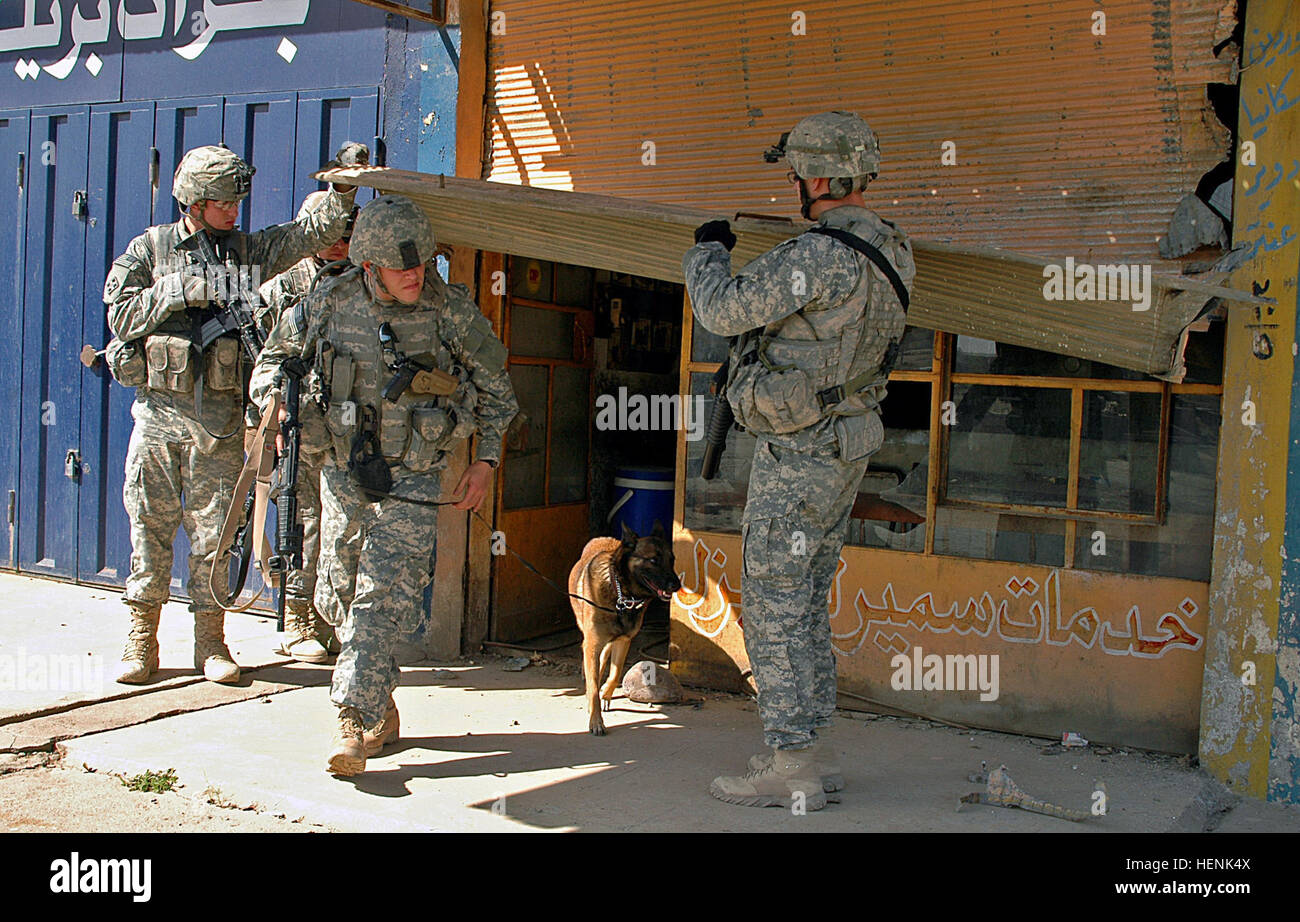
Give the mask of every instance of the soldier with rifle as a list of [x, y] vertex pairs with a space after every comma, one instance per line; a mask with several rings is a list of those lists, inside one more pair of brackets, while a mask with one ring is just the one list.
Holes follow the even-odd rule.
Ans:
[[[256, 279], [278, 273], [342, 235], [355, 196], [353, 187], [333, 188], [318, 209], [293, 222], [248, 234], [235, 229], [240, 203], [249, 193], [254, 170], [225, 146], [206, 146], [187, 151], [174, 176], [173, 193], [183, 212], [179, 222], [148, 228], [113, 262], [103, 290], [113, 337], [106, 358], [115, 380], [137, 390], [132, 412], [135, 421], [126, 459], [124, 502], [130, 522], [132, 553], [124, 600], [130, 611], [131, 625], [118, 682], [145, 683], [158, 667], [157, 629], [162, 605], [169, 599], [173, 539], [182, 525], [190, 542], [188, 591], [195, 622], [194, 664], [211, 682], [237, 682], [240, 673], [225, 643], [223, 598], [230, 598], [227, 585], [211, 585], [210, 568], [221, 522], [242, 464], [247, 375], [262, 345], [255, 322]], [[348, 143], [336, 155], [337, 164], [367, 163], [370, 154], [363, 145]]]
[[[394, 653], [398, 640], [422, 624], [424, 592], [434, 574], [438, 506], [475, 510], [487, 496], [507, 427], [518, 408], [506, 367], [506, 351], [464, 286], [445, 284], [433, 266], [435, 243], [430, 221], [412, 200], [387, 194], [363, 206], [356, 220], [350, 257], [355, 267], [320, 283], [310, 295], [280, 317], [254, 370], [251, 389], [254, 398], [267, 413], [274, 411], [278, 377], [287, 361], [300, 359], [314, 366], [316, 393], [309, 414], [322, 407], [332, 449], [321, 476], [321, 555], [314, 605], [336, 629], [341, 646], [332, 681], [331, 700], [338, 709], [337, 731], [325, 767], [332, 774], [353, 777], [401, 733], [394, 693], [401, 675]], [[442, 473], [454, 448], [476, 433], [475, 455], [446, 499], [441, 497]], [[296, 403], [286, 392], [282, 414], [286, 421]]]

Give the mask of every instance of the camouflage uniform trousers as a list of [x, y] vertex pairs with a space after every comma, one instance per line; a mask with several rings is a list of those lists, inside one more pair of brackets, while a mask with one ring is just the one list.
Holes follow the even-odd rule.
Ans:
[[299, 470], [297, 495], [299, 515], [303, 526], [303, 567], [288, 574], [286, 581], [287, 597], [291, 599], [311, 601], [314, 597], [316, 585], [321, 532], [321, 473], [328, 460], [328, 453], [302, 451], [299, 458]]
[[[123, 600], [159, 604], [169, 601], [174, 543], [177, 527], [183, 525], [190, 545], [187, 587], [193, 613], [221, 611], [210, 586], [212, 559], [223, 520], [232, 500], [234, 486], [245, 460], [239, 438], [218, 440], [210, 452], [204, 452], [194, 439], [179, 437], [137, 419], [128, 446], [123, 497], [130, 524], [131, 564]], [[220, 571], [218, 591], [225, 593], [226, 575]]]
[[[357, 707], [369, 727], [382, 718], [389, 697], [400, 681], [400, 671], [393, 651], [399, 639], [421, 625], [425, 590], [433, 580], [438, 509], [387, 499], [375, 504], [366, 501], [345, 471], [329, 464], [321, 477], [321, 552], [314, 604], [326, 621], [335, 626], [341, 649], [333, 674], [331, 700], [337, 707]], [[439, 480], [437, 473], [403, 476], [397, 472], [392, 489], [394, 493], [432, 501], [438, 498]]]
[[836, 704], [836, 664], [829, 623], [828, 597], [845, 537], [849, 515], [870, 456], [850, 462], [840, 460], [836, 443], [803, 451], [780, 447], [760, 436], [756, 445], [742, 525], [742, 604], [744, 642], [758, 693], [758, 704], [767, 747], [801, 749], [816, 741], [816, 730], [830, 725]]

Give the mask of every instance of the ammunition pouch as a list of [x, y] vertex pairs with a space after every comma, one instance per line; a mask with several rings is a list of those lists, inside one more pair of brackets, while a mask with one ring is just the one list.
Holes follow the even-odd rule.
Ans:
[[146, 385], [151, 389], [181, 394], [192, 394], [194, 386], [194, 376], [191, 340], [185, 336], [154, 333], [145, 339], [145, 353], [147, 364]]
[[727, 395], [738, 423], [746, 429], [757, 434], [786, 434], [798, 431], [818, 422], [824, 416], [816, 401], [816, 394], [807, 375], [799, 368], [783, 367], [770, 370], [759, 361], [740, 367], [727, 388]]
[[138, 339], [125, 342], [113, 337], [105, 351], [105, 362], [112, 378], [124, 387], [136, 388], [146, 383], [148, 376], [142, 341]]
[[349, 459], [356, 432], [356, 416], [359, 410], [354, 405], [338, 403], [330, 403], [324, 415], [325, 427], [329, 435], [336, 459]]
[[407, 448], [402, 457], [402, 465], [414, 472], [424, 472], [430, 469], [441, 451], [450, 445], [456, 422], [451, 413], [446, 409], [417, 407], [411, 410], [410, 437]]
[[237, 339], [228, 336], [217, 339], [204, 352], [204, 380], [207, 387], [216, 392], [240, 391], [242, 387], [242, 378], [240, 366], [240, 344]]
[[884, 444], [884, 428], [879, 416], [875, 411], [851, 416], [836, 416], [834, 422], [834, 429], [838, 443], [840, 460], [847, 462], [857, 461], [874, 453]]

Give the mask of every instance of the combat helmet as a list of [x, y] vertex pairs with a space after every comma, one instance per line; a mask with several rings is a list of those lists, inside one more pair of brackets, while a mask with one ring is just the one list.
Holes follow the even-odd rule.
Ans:
[[781, 137], [777, 145], [765, 153], [765, 159], [772, 163], [784, 157], [798, 176], [804, 178], [875, 177], [879, 169], [880, 155], [878, 139], [866, 122], [852, 113], [832, 111], [805, 117]]
[[255, 169], [227, 147], [210, 145], [195, 148], [185, 153], [178, 166], [174, 177], [173, 196], [186, 210], [198, 202], [208, 200], [229, 202], [244, 200], [249, 194]]
[[374, 266], [402, 270], [411, 269], [428, 262], [435, 256], [435, 242], [432, 228], [425, 214], [411, 199], [397, 195], [384, 195], [373, 200], [362, 207], [356, 219], [352, 234], [349, 259], [357, 266], [370, 261]]
[[[318, 209], [322, 201], [330, 194], [324, 190], [319, 190], [309, 194], [303, 201], [295, 219], [300, 220], [308, 214]], [[359, 206], [354, 205], [350, 212], [345, 229], [340, 239], [347, 240], [351, 237], [359, 210]]]

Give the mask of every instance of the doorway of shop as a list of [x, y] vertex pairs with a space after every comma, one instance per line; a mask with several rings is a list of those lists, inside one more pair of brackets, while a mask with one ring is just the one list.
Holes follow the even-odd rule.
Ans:
[[[591, 536], [617, 533], [624, 518], [653, 499], [640, 490], [633, 501], [613, 495], [626, 483], [641, 483], [649, 476], [664, 476], [671, 485], [678, 432], [664, 427], [630, 429], [625, 417], [600, 417], [594, 412], [598, 401], [638, 394], [675, 395], [678, 383], [678, 349], [683, 298], [681, 286], [540, 259], [508, 256], [501, 336], [509, 351], [508, 369], [521, 412], [508, 437], [495, 499], [497, 528], [513, 553], [493, 555], [491, 640], [509, 644], [567, 631], [574, 637], [554, 639], [559, 644], [577, 637], [569, 599], [520, 562], [516, 553], [558, 586], [566, 586], [568, 573]], [[671, 533], [671, 490], [666, 490], [662, 525]]]

